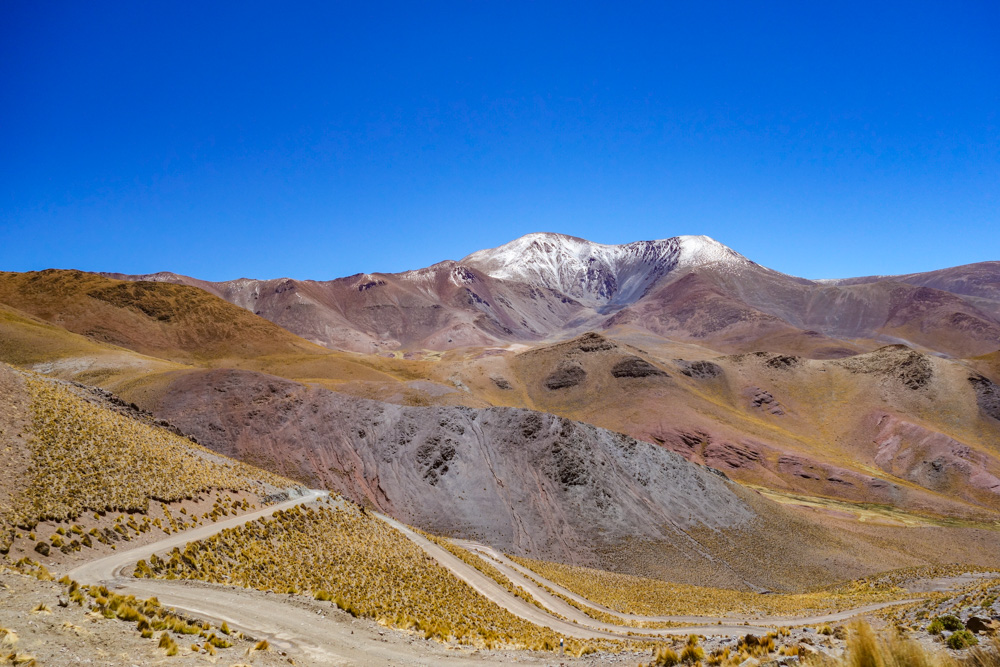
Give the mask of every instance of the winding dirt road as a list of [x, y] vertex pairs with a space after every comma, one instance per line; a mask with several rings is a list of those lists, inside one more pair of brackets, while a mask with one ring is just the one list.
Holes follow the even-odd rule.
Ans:
[[[836, 612], [806, 616], [738, 616], [716, 617], [685, 615], [645, 616], [623, 613], [591, 601], [536, 573], [513, 561], [491, 547], [477, 543], [463, 540], [455, 540], [456, 544], [478, 555], [516, 584], [523, 588], [547, 607], [580, 623], [593, 624], [609, 628], [620, 628], [624, 626], [601, 624], [538, 585], [536, 581], [585, 607], [630, 621], [658, 623], [681, 623], [686, 627], [670, 631], [676, 634], [687, 634], [691, 632], [713, 635], [731, 635], [727, 632], [719, 632], [728, 628], [743, 628], [736, 635], [748, 633], [746, 623], [762, 624], [769, 627], [815, 625], [839, 622], [889, 607], [922, 601], [918, 599], [907, 599], [873, 604]], [[699, 627], [709, 627], [710, 631], [694, 630]], [[575, 615], [567, 614], [565, 610], [571, 610]], [[653, 631], [639, 630], [644, 634]], [[554, 601], [555, 607], [548, 606]]]
[[[294, 651], [308, 663], [323, 665], [409, 665], [426, 664], [461, 665], [506, 664], [515, 659], [524, 664], [548, 664], [552, 658], [524, 652], [493, 652], [443, 646], [405, 633], [386, 630], [371, 621], [356, 619], [330, 605], [302, 598], [192, 581], [136, 579], [130, 575], [136, 561], [158, 554], [291, 507], [323, 499], [328, 492], [314, 490], [276, 505], [164, 538], [160, 541], [110, 555], [77, 567], [67, 574], [82, 583], [100, 583], [112, 589], [142, 598], [156, 596], [163, 604], [219, 624], [225, 621], [229, 626], [257, 638], [265, 638], [280, 651]], [[489, 599], [519, 617], [570, 637], [620, 639], [632, 632], [652, 637], [694, 634], [735, 637], [751, 632], [763, 633], [775, 625], [809, 625], [838, 621], [907, 601], [871, 605], [837, 613], [801, 618], [766, 617], [754, 619], [681, 616], [645, 617], [622, 614], [593, 603], [525, 569], [489, 547], [469, 541], [458, 544], [485, 559], [514, 583], [529, 592], [545, 609], [512, 595], [507, 589], [436, 544], [392, 518], [372, 513], [393, 526], [461, 580]], [[649, 630], [597, 621], [538, 585], [537, 580], [578, 603], [627, 620], [684, 623], [684, 627]], [[561, 664], [594, 664], [592, 658], [574, 659], [558, 655]]]

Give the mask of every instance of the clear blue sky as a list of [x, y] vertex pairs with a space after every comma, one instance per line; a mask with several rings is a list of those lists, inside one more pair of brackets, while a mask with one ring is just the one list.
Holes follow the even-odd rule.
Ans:
[[358, 272], [407, 270], [497, 245], [531, 231], [556, 231], [607, 243], [707, 233], [762, 264], [808, 278], [920, 271], [1000, 257], [1000, 3], [766, 2], [449, 3], [67, 2], [4, 0], [0, 8], [0, 269], [21, 271], [51, 267], [138, 273], [166, 270], [217, 280], [246, 276], [328, 279]]

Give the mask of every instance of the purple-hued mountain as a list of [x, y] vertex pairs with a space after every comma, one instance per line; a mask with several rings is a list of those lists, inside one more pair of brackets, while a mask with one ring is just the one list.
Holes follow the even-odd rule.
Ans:
[[726, 352], [777, 349], [817, 358], [839, 357], [894, 342], [948, 356], [967, 357], [1000, 350], [1000, 262], [988, 262], [918, 274], [815, 281], [789, 276], [757, 264], [706, 236], [686, 236], [609, 246], [559, 234], [534, 233], [494, 249], [477, 251], [459, 261], [444, 261], [427, 268], [395, 274], [359, 274], [330, 281], [241, 279], [214, 283], [168, 273], [139, 276], [108, 275], [115, 278], [181, 283], [200, 287], [323, 346], [354, 351], [441, 349], [566, 339], [589, 329], [658, 336]]

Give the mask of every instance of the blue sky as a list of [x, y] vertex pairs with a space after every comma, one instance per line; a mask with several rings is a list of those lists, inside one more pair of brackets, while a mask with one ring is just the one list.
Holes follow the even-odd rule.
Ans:
[[497, 245], [531, 231], [555, 231], [609, 243], [706, 233], [768, 267], [809, 278], [900, 273], [1000, 258], [1000, 4], [985, 3], [681, 3], [659, 2], [267, 3], [45, 2], [8, 0], [0, 8], [0, 269], [21, 271], [52, 267], [142, 273], [166, 269], [215, 281], [245, 276], [329, 279], [358, 272], [407, 270]]

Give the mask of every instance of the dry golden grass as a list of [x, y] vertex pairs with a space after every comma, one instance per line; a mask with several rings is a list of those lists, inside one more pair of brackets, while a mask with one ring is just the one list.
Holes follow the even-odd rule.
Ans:
[[[8, 543], [16, 524], [28, 530], [44, 520], [73, 520], [86, 511], [147, 512], [150, 500], [171, 501], [188, 498], [212, 488], [263, 492], [266, 484], [281, 487], [295, 486], [294, 482], [218, 455], [168, 431], [141, 423], [90, 403], [75, 395], [66, 385], [31, 374], [24, 374], [25, 383], [31, 398], [32, 437], [27, 440], [32, 459], [29, 484], [11, 500], [12, 508], [4, 519]], [[65, 541], [89, 539], [82, 534], [68, 537]], [[219, 506], [217, 514], [227, 511]]]
[[100, 344], [0, 304], [0, 360], [11, 364], [22, 365], [54, 360], [70, 356], [100, 355], [115, 351], [113, 347]]
[[749, 614], [802, 615], [833, 608], [844, 608], [900, 599], [905, 593], [893, 583], [864, 580], [843, 585], [835, 589], [799, 594], [761, 594], [734, 590], [693, 586], [581, 567], [511, 556], [519, 564], [591, 601], [623, 613], [648, 616], [683, 615], [701, 615], [705, 616]]
[[816, 667], [1000, 667], [1000, 642], [994, 637], [988, 645], [955, 655], [944, 650], [930, 650], [918, 643], [896, 634], [877, 635], [867, 623], [860, 622], [852, 626], [846, 653], [840, 658], [811, 657], [805, 662]]
[[[377, 620], [387, 625], [422, 632], [425, 637], [491, 647], [507, 647], [551, 650], [559, 646], [560, 635], [526, 622], [484, 598], [431, 559], [419, 547], [385, 523], [353, 507], [333, 509], [303, 507], [275, 513], [271, 519], [262, 519], [221, 533], [206, 540], [189, 544], [183, 551], [176, 549], [167, 557], [138, 563], [135, 577], [188, 578], [285, 593], [302, 593], [320, 600], [329, 600], [348, 613]], [[566, 649], [574, 654], [588, 650], [588, 643], [566, 638]]]
[[672, 667], [676, 665], [708, 665], [712, 667], [736, 667], [750, 659], [757, 660], [751, 665], [766, 664], [780, 664], [771, 660], [783, 656], [800, 656], [803, 652], [800, 644], [790, 643], [779, 645], [789, 634], [787, 629], [781, 629], [762, 636], [748, 634], [739, 638], [734, 646], [714, 649], [710, 653], [700, 643], [702, 637], [690, 634], [683, 645], [663, 646], [654, 649], [649, 667]]
[[958, 594], [949, 595], [937, 602], [937, 613], [956, 613], [962, 610], [974, 610], [981, 615], [990, 616], [996, 616], [997, 601], [1000, 597], [1000, 579], [989, 579], [984, 581], [976, 583], [965, 588]]
[[[927, 596], [923, 604], [914, 607], [890, 609], [879, 615], [895, 627], [906, 630], [915, 629], [924, 630], [937, 635], [942, 629], [955, 630], [942, 622], [949, 618], [974, 615], [985, 618], [996, 617], [1000, 612], [1000, 579], [990, 577], [969, 583], [956, 591], [932, 593]], [[952, 576], [962, 573], [957, 571], [944, 572], [941, 576]], [[971, 569], [963, 567], [963, 572]]]
[[640, 629], [660, 629], [678, 627], [682, 628], [683, 624], [670, 621], [639, 621], [612, 614], [581, 603], [563, 594], [535, 578], [527, 577], [544, 590], [597, 621], [613, 625], [617, 625]]

